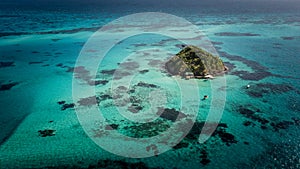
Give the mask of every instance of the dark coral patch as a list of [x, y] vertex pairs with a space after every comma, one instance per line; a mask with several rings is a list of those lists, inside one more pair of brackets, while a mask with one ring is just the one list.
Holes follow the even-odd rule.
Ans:
[[15, 66], [14, 63], [15, 62], [0, 62], [0, 68], [11, 67]]
[[257, 62], [250, 60], [247, 59], [241, 56], [236, 55], [232, 55], [228, 53], [223, 51], [219, 51], [220, 55], [229, 59], [233, 61], [239, 61], [245, 64], [250, 67], [254, 70], [258, 70], [256, 71], [263, 70], [267, 70], [267, 68], [261, 65]]
[[48, 129], [44, 129], [46, 130], [39, 130], [38, 132], [41, 137], [55, 136], [53, 135], [55, 135], [55, 131], [57, 130]]
[[300, 118], [294, 117], [291, 119], [293, 120], [295, 125], [299, 126], [300, 124]]
[[202, 151], [201, 149], [201, 154], [200, 158], [207, 158], [208, 154], [206, 150], [204, 148]]
[[231, 71], [237, 67], [232, 63], [228, 62], [224, 62], [225, 66], [227, 67], [229, 71]]
[[128, 111], [132, 112], [133, 113], [137, 113], [143, 109], [143, 107], [138, 105], [132, 104], [134, 105], [132, 105], [128, 107]]
[[131, 89], [127, 92], [130, 93], [135, 93], [135, 89]]
[[243, 124], [245, 126], [255, 126], [255, 123], [254, 123], [250, 121], [244, 121]]
[[187, 148], [189, 145], [189, 143], [185, 142], [181, 142], [179, 143], [172, 148], [176, 149]]
[[[223, 143], [224, 143], [228, 146], [230, 146], [230, 145], [238, 142], [233, 134], [228, 133], [226, 130], [228, 128], [227, 124], [223, 123], [212, 123], [207, 125], [208, 128], [206, 132], [211, 133], [209, 132], [213, 132], [212, 134], [213, 137], [219, 137]], [[203, 129], [205, 122], [198, 122], [196, 121], [188, 134], [185, 138], [191, 142], [196, 141], [197, 141], [200, 134]], [[215, 127], [213, 126], [217, 126], [216, 130], [214, 131], [211, 130], [213, 129], [210, 129]]]
[[11, 36], [15, 36], [24, 35], [31, 34], [28, 32], [1, 32], [0, 35], [0, 37]]
[[62, 55], [64, 53], [59, 52], [57, 52], [53, 54], [57, 55]]
[[234, 135], [226, 132], [227, 131], [223, 128], [217, 128], [217, 130], [213, 133], [213, 137], [214, 135], [218, 135], [221, 139], [223, 143], [224, 142], [227, 146], [229, 146], [234, 143], [237, 143], [237, 140], [236, 140]]
[[242, 142], [246, 145], [249, 145], [250, 143], [246, 141]]
[[112, 69], [108, 70], [101, 70], [100, 73], [102, 74], [109, 75], [113, 75], [115, 73], [116, 69]]
[[261, 88], [268, 89], [270, 92], [275, 93], [279, 93], [277, 94], [284, 93], [290, 91], [294, 89], [293, 87], [287, 84], [280, 84], [264, 83], [258, 83], [260, 84], [256, 84], [257, 88]]
[[95, 96], [90, 96], [92, 97], [82, 98], [78, 101], [78, 102], [80, 106], [90, 106], [99, 104], [100, 102], [99, 98], [98, 98]]
[[221, 42], [213, 41], [211, 43], [214, 45], [223, 45], [225, 43]]
[[201, 151], [201, 155], [200, 156], [201, 160], [200, 163], [204, 165], [206, 165], [212, 161], [208, 159], [208, 154], [206, 150], [204, 149], [202, 150]]
[[241, 56], [233, 55], [226, 53], [228, 52], [220, 51], [220, 48], [218, 48], [218, 50], [219, 54], [223, 57], [225, 57], [233, 61], [237, 61], [241, 62], [245, 64], [249, 67], [253, 69], [254, 72], [242, 71], [235, 71], [230, 73], [234, 75], [235, 75], [245, 80], [255, 80], [257, 81], [265, 78], [269, 76], [273, 76], [273, 74], [266, 70], [268, 70], [268, 69], [257, 62], [250, 60], [247, 59]]
[[54, 41], [52, 42], [56, 42], [62, 39], [57, 38], [54, 38], [50, 40]]
[[133, 73], [131, 73], [127, 71], [122, 71], [118, 70], [116, 71], [115, 72], [113, 78], [116, 80], [122, 79], [124, 77], [129, 76]]
[[154, 84], [151, 84], [143, 82], [138, 82], [140, 83], [136, 84], [136, 86], [150, 88], [158, 88], [158, 86]]
[[117, 89], [121, 90], [126, 91], [128, 88], [124, 86], [118, 86]]
[[57, 66], [55, 67], [63, 67], [63, 63], [59, 63], [55, 65]]
[[19, 84], [18, 82], [11, 82], [13, 83], [3, 84], [0, 86], [0, 91], [4, 91], [9, 90], [13, 87]]
[[105, 130], [117, 130], [119, 126], [118, 124], [109, 124], [111, 125], [106, 125], [105, 128]]
[[260, 116], [257, 112], [256, 110], [256, 112], [250, 109], [240, 106], [238, 110], [238, 112], [247, 118], [251, 119], [260, 123], [263, 125], [269, 123], [269, 120], [266, 119]]
[[181, 112], [176, 110], [177, 109], [171, 108], [173, 109], [165, 108], [159, 108], [158, 113], [157, 112], [158, 116], [160, 113], [160, 117], [164, 119], [169, 120], [173, 122], [174, 122], [178, 119], [179, 120], [186, 117], [186, 115], [185, 114]]
[[294, 40], [296, 38], [294, 37], [280, 37], [284, 40]]
[[105, 85], [110, 81], [106, 80], [92, 80], [88, 81], [88, 84], [92, 86], [103, 85]]
[[135, 96], [130, 96], [129, 98], [131, 103], [132, 103], [133, 106], [137, 106], [141, 104], [142, 102], [142, 101], [139, 97]]
[[58, 101], [57, 103], [60, 105], [65, 104], [67, 102], [65, 101]]
[[106, 100], [113, 99], [113, 97], [111, 95], [107, 94], [103, 94], [99, 96], [100, 100]]
[[119, 65], [121, 68], [128, 70], [134, 70], [138, 68], [139, 68], [139, 64], [138, 63], [134, 61], [129, 61], [131, 62], [124, 62]]
[[[298, 125], [300, 124], [300, 120], [296, 118], [292, 118], [292, 120], [291, 121], [285, 120], [281, 121], [272, 119], [273, 118], [269, 118], [270, 120], [267, 119], [261, 116], [260, 111], [260, 110], [253, 111], [252, 109], [240, 106], [238, 110], [241, 114], [247, 118], [257, 122], [261, 124], [260, 127], [261, 129], [265, 130], [269, 128], [273, 129], [273, 131], [277, 131], [277, 132], [281, 130], [287, 129], [292, 125]], [[254, 125], [256, 124], [251, 121], [245, 121], [243, 124], [246, 126], [256, 126]]]
[[287, 129], [292, 125], [294, 125], [294, 122], [290, 121], [282, 121], [277, 123], [273, 122], [270, 124], [273, 128], [274, 131], [278, 131], [282, 129]]
[[148, 45], [144, 43], [139, 43], [137, 44], [131, 44], [135, 47], [139, 47], [146, 46]]
[[90, 81], [92, 77], [91, 78], [90, 73], [87, 69], [86, 70], [84, 66], [80, 66], [76, 67], [69, 67], [66, 72], [72, 72], [74, 73], [76, 78], [89, 82]]
[[258, 81], [270, 76], [273, 76], [281, 78], [289, 78], [298, 79], [292, 76], [286, 76], [275, 74], [271, 74], [273, 73], [269, 72], [267, 67], [265, 67], [257, 62], [253, 61], [254, 60], [249, 60], [241, 56], [233, 55], [226, 53], [228, 52], [221, 51], [221, 49], [220, 47], [216, 47], [220, 56], [228, 58], [229, 60], [242, 62], [253, 70], [253, 72], [243, 71], [245, 70], [238, 71], [234, 71], [230, 73], [239, 77], [244, 80], [249, 80]]
[[261, 125], [260, 128], [264, 130], [268, 129], [268, 127], [264, 125]]
[[72, 103], [69, 104], [66, 103], [62, 105], [61, 110], [65, 110], [68, 109], [73, 108], [76, 106], [74, 105], [76, 104]]
[[255, 84], [252, 84], [250, 88], [246, 90], [246, 92], [249, 96], [259, 98], [259, 97], [263, 97], [263, 95], [271, 93], [275, 94], [279, 94], [291, 91], [292, 90], [294, 90], [294, 88], [288, 84], [281, 84], [263, 83], [259, 83]]
[[86, 67], [82, 66], [77, 66], [79, 67], [69, 67], [66, 72], [82, 73], [89, 73], [89, 71], [84, 68]]
[[202, 163], [200, 164], [206, 165], [212, 161], [206, 158], [203, 158], [200, 162]]
[[263, 79], [267, 77], [272, 76], [272, 73], [265, 71], [260, 72], [256, 71], [257, 72], [240, 71], [235, 71], [230, 74], [235, 75], [239, 77], [244, 80], [250, 80], [257, 81]]
[[126, 134], [127, 135], [136, 138], [144, 138], [151, 137], [155, 136], [168, 129], [170, 126], [169, 124], [161, 120], [157, 120], [147, 123], [139, 123], [135, 125], [129, 126], [125, 126], [123, 129], [127, 131]]
[[198, 122], [196, 121], [193, 125], [193, 126], [187, 135], [186, 134], [186, 139], [190, 140], [188, 141], [193, 141], [197, 140], [200, 134], [205, 122]]
[[146, 69], [144, 70], [138, 71], [142, 74], [144, 74], [150, 71]]

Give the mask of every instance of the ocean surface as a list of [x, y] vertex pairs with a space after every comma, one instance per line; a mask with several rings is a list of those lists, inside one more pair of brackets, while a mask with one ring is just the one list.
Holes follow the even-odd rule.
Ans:
[[[9, 1], [5, 0], [0, 2], [0, 168], [200, 168], [300, 168], [300, 29], [300, 1], [244, 1], [240, 0], [214, 1], [83, 1]], [[212, 80], [196, 79], [187, 80], [176, 76], [170, 76], [163, 68], [166, 61], [180, 51], [185, 41], [218, 55], [229, 69], [225, 75]], [[190, 27], [184, 24], [172, 25], [175, 21], [163, 18], [170, 15], [185, 20], [201, 31], [199, 38], [187, 37], [176, 38], [154, 32], [164, 31], [172, 26], [173, 33], [189, 32]], [[215, 121], [210, 121], [207, 126], [219, 124], [205, 143], [199, 143], [198, 139], [208, 115], [215, 116]], [[155, 20], [158, 24], [150, 24], [151, 29], [123, 39], [110, 48], [108, 44], [119, 34], [138, 31], [153, 20], [152, 14], [157, 14]], [[134, 146], [145, 146], [143, 157], [136, 154]], [[105, 120], [96, 121], [99, 114], [88, 113], [93, 108], [98, 109]], [[128, 16], [143, 16], [128, 19], [119, 25], [113, 21]], [[220, 120], [211, 111], [218, 106], [222, 108]], [[190, 127], [179, 126], [192, 119], [195, 120]], [[97, 31], [106, 40], [93, 41], [97, 35]], [[135, 138], [139, 141], [125, 145], [129, 138]], [[105, 55], [99, 63], [97, 55], [104, 52]], [[140, 140], [155, 137], [151, 143]], [[196, 43], [198, 39], [204, 40], [202, 46]], [[120, 141], [119, 135], [128, 136]], [[110, 131], [118, 133], [118, 135], [109, 135]], [[209, 95], [208, 99], [202, 99], [204, 95]], [[101, 51], [109, 47], [108, 52]], [[225, 100], [217, 101], [224, 96]], [[159, 146], [167, 148], [161, 150]]]

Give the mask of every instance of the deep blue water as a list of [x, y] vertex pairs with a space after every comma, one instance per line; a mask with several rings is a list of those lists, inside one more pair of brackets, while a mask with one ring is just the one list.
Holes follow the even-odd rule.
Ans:
[[[300, 46], [300, 1], [244, 1], [240, 0], [224, 1], [94, 1], [32, 1], [28, 0], [18, 1], [1, 0], [0, 5], [0, 119], [0, 168], [78, 167], [82, 168], [93, 167], [125, 167], [134, 168], [138, 166], [145, 168], [277, 168], [300, 168], [300, 144], [299, 140], [300, 112]], [[75, 108], [88, 108], [83, 102], [76, 102], [72, 99], [72, 76], [77, 77], [80, 83], [90, 82], [79, 74], [87, 70], [74, 68], [83, 46], [96, 31], [117, 18], [141, 12], [159, 12], [168, 13], [185, 19], [198, 27], [211, 42], [221, 58], [230, 69], [226, 76], [226, 86], [219, 90], [226, 90], [226, 100], [221, 122], [211, 138], [203, 144], [198, 144], [197, 139], [205, 117], [210, 109], [210, 102], [201, 102], [197, 120], [189, 135], [172, 149], [159, 155], [148, 158], [134, 159], [118, 156], [105, 151], [92, 142], [80, 126], [74, 108], [71, 104], [75, 103]], [[109, 90], [114, 83], [111, 70], [118, 69], [124, 71], [124, 65], [117, 63], [124, 62], [127, 69], [119, 78], [123, 80], [132, 76], [132, 92], [134, 100], [143, 100], [145, 94], [157, 86], [168, 95], [166, 107], [169, 111], [178, 110], [180, 103], [193, 110], [192, 102], [181, 102], [177, 92], [179, 87], [168, 81], [169, 77], [157, 70], [164, 60], [180, 51], [180, 42], [169, 37], [145, 34], [128, 38], [118, 44], [108, 53], [99, 69], [96, 80], [102, 80], [96, 89], [99, 95], [101, 109], [111, 125], [121, 133], [137, 137], [150, 137], [164, 131], [171, 123], [161, 123], [160, 119], [149, 126], [132, 123], [121, 118], [112, 103]], [[211, 94], [210, 82], [198, 80], [200, 95]], [[42, 138], [38, 130], [56, 129], [56, 135]], [[129, 54], [141, 51], [144, 56], [151, 55], [142, 62]], [[151, 104], [141, 101], [139, 109], [148, 109]], [[123, 149], [112, 140], [111, 146]], [[168, 51], [163, 52], [152, 50], [154, 48]], [[157, 97], [158, 102], [164, 100]], [[102, 134], [97, 131], [94, 135]], [[247, 85], [251, 86], [248, 90]]]

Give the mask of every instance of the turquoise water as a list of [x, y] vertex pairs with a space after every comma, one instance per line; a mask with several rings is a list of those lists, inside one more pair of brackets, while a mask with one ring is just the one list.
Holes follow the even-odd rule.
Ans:
[[[0, 13], [0, 71], [0, 108], [0, 168], [89, 168], [119, 168], [123, 167], [136, 168], [300, 168], [299, 146], [300, 104], [300, 61], [299, 56], [300, 30], [300, 15], [297, 2], [288, 2], [284, 5], [276, 1], [263, 4], [258, 2], [248, 3], [202, 3], [194, 2], [188, 3], [180, 2], [170, 5], [166, 2], [159, 4], [132, 2], [125, 6], [116, 1], [114, 5], [109, 3], [91, 4], [80, 2], [83, 4], [54, 3], [50, 5], [45, 2], [40, 4], [28, 1], [16, 3], [3, 2]], [[164, 62], [181, 50], [181, 41], [155, 34], [143, 34], [131, 37], [119, 43], [109, 51], [97, 69], [97, 75], [91, 78], [85, 69], [73, 69], [84, 45], [94, 32], [115, 19], [130, 14], [147, 11], [168, 13], [184, 18], [198, 27], [211, 42], [221, 58], [230, 69], [226, 76], [226, 86], [220, 86], [219, 90], [226, 90], [226, 100], [222, 118], [216, 130], [205, 143], [201, 144], [197, 140], [204, 122], [212, 105], [213, 97], [195, 102], [190, 96], [212, 96], [212, 81], [200, 80], [187, 80], [169, 76], [163, 69]], [[165, 118], [153, 116], [161, 107], [175, 114], [179, 112], [197, 120], [189, 134], [174, 147], [159, 155], [146, 158], [129, 158], [116, 155], [98, 146], [93, 140], [105, 135], [102, 130], [85, 130], [75, 110], [86, 110], [98, 106], [109, 125], [119, 133], [136, 138], [148, 138], [158, 135], [179, 124], [170, 117]], [[84, 90], [78, 92], [85, 97], [75, 98], [72, 89], [74, 82], [79, 84], [84, 88], [90, 86], [91, 80], [99, 81], [95, 88], [95, 96]], [[149, 123], [140, 123], [122, 116], [121, 112], [139, 114]], [[114, 140], [109, 140], [111, 147], [129, 154], [133, 153]], [[39, 130], [56, 129], [55, 136], [40, 137]], [[172, 129], [173, 135], [165, 138], [165, 142], [170, 141], [182, 133]], [[150, 92], [154, 92], [151, 103], [148, 98]], [[91, 97], [92, 99], [79, 102], [75, 99], [82, 100]], [[185, 95], [181, 96], [180, 90], [184, 90]], [[153, 113], [143, 115], [147, 110]], [[89, 51], [91, 56], [97, 51]], [[195, 109], [198, 114], [193, 116]], [[185, 86], [185, 91], [180, 84]]]

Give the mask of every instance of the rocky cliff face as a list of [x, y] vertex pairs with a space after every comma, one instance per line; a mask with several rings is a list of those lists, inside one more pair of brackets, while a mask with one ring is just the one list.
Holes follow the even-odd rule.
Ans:
[[223, 62], [222, 61], [218, 56], [215, 56], [207, 52], [202, 49], [195, 46], [188, 46], [183, 49], [177, 54], [169, 60], [167, 61], [165, 65], [168, 72], [173, 75], [178, 75], [185, 76], [188, 74], [192, 74], [195, 76], [218, 75], [217, 74], [223, 73], [226, 69]]

